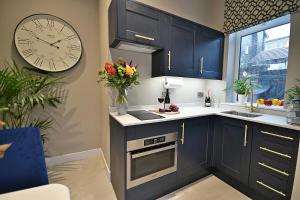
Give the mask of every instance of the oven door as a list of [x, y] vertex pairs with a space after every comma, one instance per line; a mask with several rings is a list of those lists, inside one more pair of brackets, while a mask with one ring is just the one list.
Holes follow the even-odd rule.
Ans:
[[141, 184], [155, 179], [168, 174], [175, 172], [177, 169], [177, 142], [173, 142], [167, 144], [155, 146], [147, 149], [138, 150], [127, 153], [127, 189], [134, 187]]

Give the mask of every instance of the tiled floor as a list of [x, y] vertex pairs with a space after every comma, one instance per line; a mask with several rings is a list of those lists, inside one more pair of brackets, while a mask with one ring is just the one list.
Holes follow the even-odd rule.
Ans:
[[[60, 183], [69, 187], [71, 191], [71, 200], [97, 200], [101, 199], [106, 200], [117, 200], [110, 182], [108, 181], [105, 170], [105, 165], [100, 157], [96, 157], [83, 160], [70, 162], [60, 165], [54, 166], [49, 169], [49, 177], [51, 183]], [[214, 176], [210, 176], [159, 199], [161, 200], [231, 200], [250, 200], [248, 198], [230, 186], [220, 180]]]

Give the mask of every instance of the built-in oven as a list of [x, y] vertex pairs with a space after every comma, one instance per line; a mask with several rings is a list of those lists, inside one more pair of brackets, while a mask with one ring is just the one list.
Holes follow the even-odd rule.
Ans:
[[135, 140], [129, 141], [127, 143], [127, 189], [131, 188], [155, 179], [177, 171], [177, 155], [178, 149], [177, 142], [178, 132], [162, 135]]

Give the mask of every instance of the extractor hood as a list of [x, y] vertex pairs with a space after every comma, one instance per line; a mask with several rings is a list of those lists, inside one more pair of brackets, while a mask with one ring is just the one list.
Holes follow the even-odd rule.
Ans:
[[147, 45], [140, 44], [126, 41], [119, 41], [119, 42], [115, 47], [116, 49], [120, 49], [125, 50], [136, 52], [143, 53], [151, 54], [156, 51], [160, 49], [159, 47], [158, 47]]

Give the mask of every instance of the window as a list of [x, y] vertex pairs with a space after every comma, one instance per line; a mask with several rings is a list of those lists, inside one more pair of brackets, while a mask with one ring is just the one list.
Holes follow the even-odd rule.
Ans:
[[254, 90], [254, 98], [256, 99], [260, 98], [267, 99], [283, 99], [285, 91], [285, 84], [287, 71], [288, 57], [288, 53], [290, 30], [290, 23], [278, 26], [249, 34], [241, 37], [240, 50], [239, 67], [239, 71], [238, 78], [241, 79], [246, 74], [252, 76], [251, 81], [260, 84], [262, 88], [258, 88]]
[[[286, 16], [278, 18], [262, 24], [257, 25], [235, 33], [229, 35], [229, 40], [227, 72], [227, 88], [232, 88], [233, 80], [244, 78], [245, 74], [252, 76], [251, 81], [262, 86], [254, 90], [254, 101], [259, 98], [268, 99], [284, 99], [285, 89], [285, 84], [287, 72], [288, 60], [288, 55], [290, 32], [290, 15], [286, 15]], [[236, 101], [236, 95], [232, 92], [228, 92], [226, 97], [227, 101]]]
[[254, 90], [254, 100], [261, 98], [266, 99], [284, 99], [286, 75], [287, 74], [288, 54], [290, 31], [290, 24], [288, 18], [279, 18], [276, 22], [276, 20], [241, 31], [237, 35], [239, 48], [238, 61], [239, 62], [237, 79], [243, 79], [245, 74], [252, 76], [251, 81], [262, 86]]

